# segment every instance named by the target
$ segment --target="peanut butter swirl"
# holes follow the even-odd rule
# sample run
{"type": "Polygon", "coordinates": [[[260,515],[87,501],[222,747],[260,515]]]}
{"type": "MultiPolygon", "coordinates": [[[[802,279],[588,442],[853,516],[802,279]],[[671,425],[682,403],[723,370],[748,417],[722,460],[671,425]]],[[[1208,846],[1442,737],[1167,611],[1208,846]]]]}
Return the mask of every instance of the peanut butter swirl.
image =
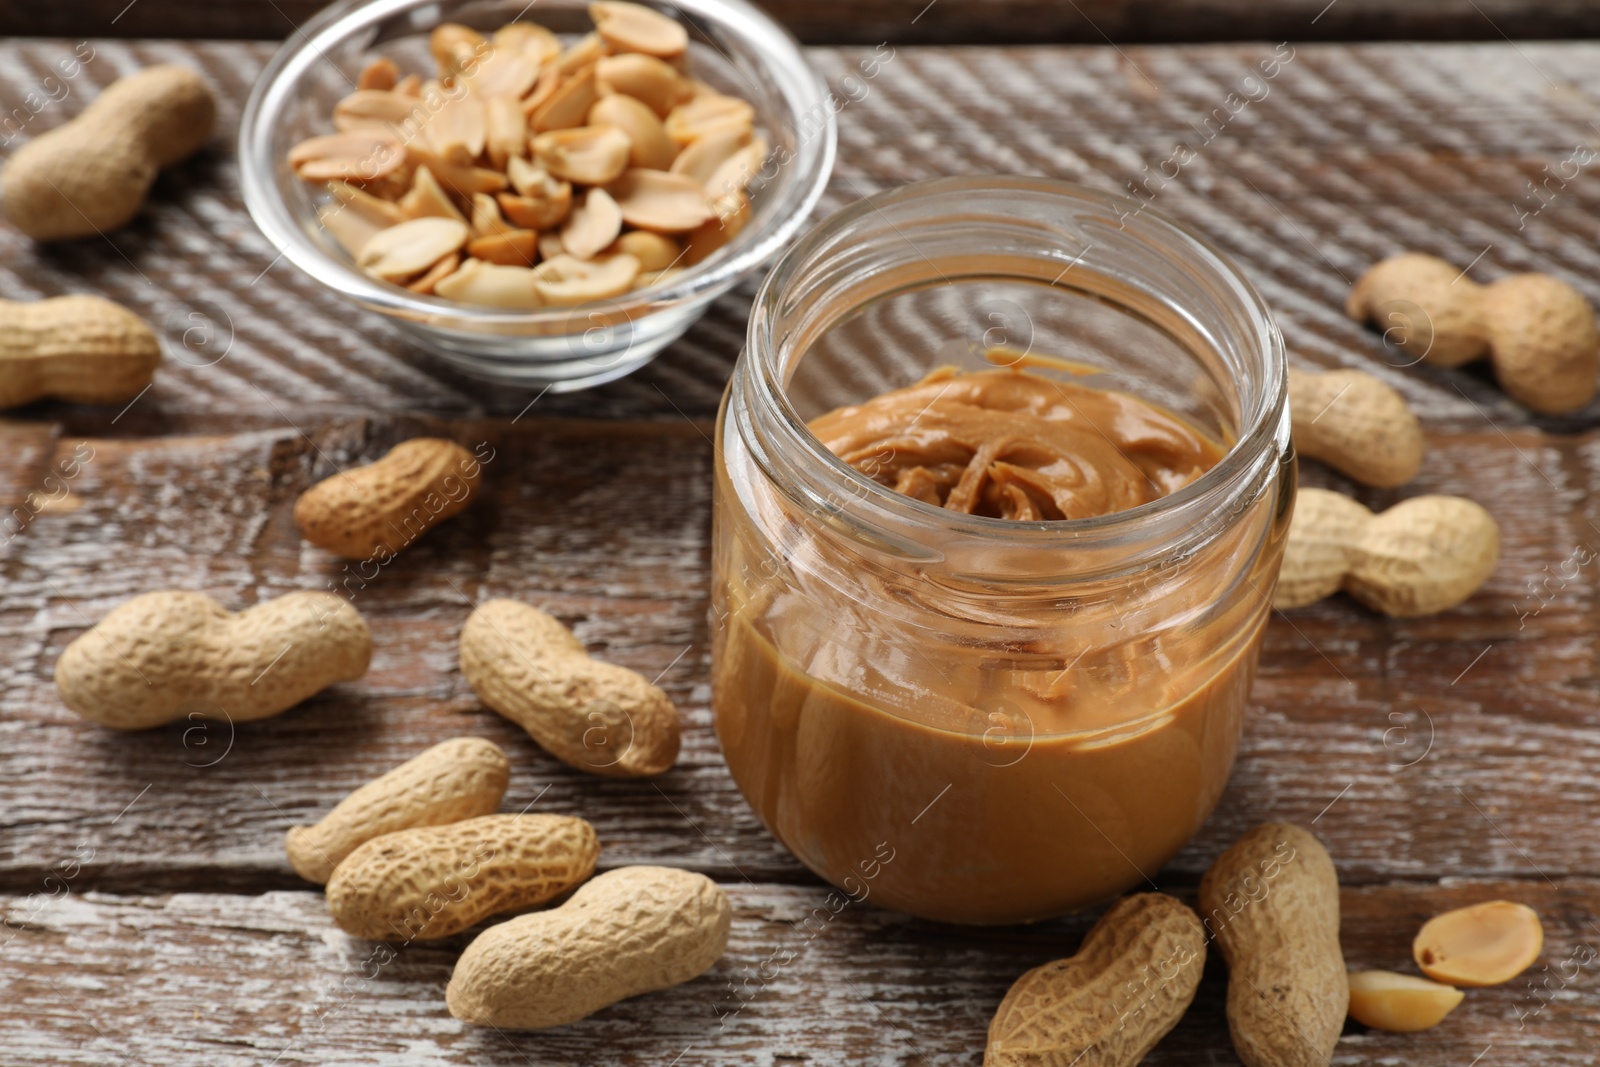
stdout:
{"type": "Polygon", "coordinates": [[[1139,398],[1011,369],[960,372],[950,367],[938,369],[913,386],[888,392],[860,405],[838,408],[811,421],[810,429],[841,459],[881,484],[926,503],[969,514],[1026,521],[1074,519],[1110,514],[1145,504],[1191,483],[1220,460],[1223,450],[1182,419],[1139,398]]]}

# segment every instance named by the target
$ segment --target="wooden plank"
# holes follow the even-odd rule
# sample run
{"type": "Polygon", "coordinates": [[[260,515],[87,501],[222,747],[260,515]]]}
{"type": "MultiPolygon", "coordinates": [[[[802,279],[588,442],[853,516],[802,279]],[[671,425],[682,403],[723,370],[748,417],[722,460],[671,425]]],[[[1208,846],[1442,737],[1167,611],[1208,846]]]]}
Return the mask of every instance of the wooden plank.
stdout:
{"type": "MultiPolygon", "coordinates": [[[[1209,236],[1261,287],[1302,364],[1367,366],[1404,391],[1433,427],[1474,430],[1534,424],[1479,368],[1447,371],[1387,361],[1375,335],[1347,320],[1341,310],[1349,283],[1378,258],[1409,248],[1437,253],[1487,279],[1520,269],[1555,272],[1600,301],[1600,203],[1581,180],[1555,185],[1565,159],[1598,136],[1588,123],[1600,101],[1600,45],[1298,46],[1270,80],[1260,77],[1272,47],[898,49],[871,80],[860,75],[874,49],[814,49],[809,57],[847,103],[840,115],[840,161],[825,205],[830,209],[899,182],[942,174],[999,171],[1046,174],[1138,195],[1209,236]],[[1170,181],[1157,176],[1181,143],[1195,152],[1170,181]],[[1550,182],[1544,207],[1531,190],[1531,182],[1550,182]]],[[[8,229],[0,230],[0,296],[23,299],[89,289],[121,300],[159,326],[171,355],[151,391],[128,411],[42,406],[29,412],[84,435],[176,432],[223,414],[265,425],[382,411],[461,417],[518,415],[538,393],[482,386],[442,368],[368,315],[321,291],[278,256],[243,213],[231,149],[240,106],[271,46],[239,43],[176,44],[99,42],[63,102],[47,106],[12,134],[15,144],[73,115],[93,89],[144,62],[179,61],[201,65],[223,95],[218,135],[200,158],[162,176],[146,215],[114,236],[39,248],[8,229]]],[[[711,418],[740,345],[753,282],[734,292],[642,374],[585,394],[541,397],[532,412],[585,417],[711,418]]],[[[74,42],[0,42],[0,100],[23,100],[74,42]]],[[[1600,425],[1600,403],[1582,414],[1537,423],[1562,432],[1600,425]]]]}
{"type": "MultiPolygon", "coordinates": [[[[150,897],[60,894],[52,886],[0,900],[8,921],[1,982],[10,1010],[0,1016],[0,1039],[10,1062],[68,1067],[115,1062],[257,1067],[261,1064],[479,1064],[499,1067],[594,1062],[600,1048],[609,1064],[700,1064],[805,1062],[936,1067],[979,1064],[988,1021],[1010,983],[1026,969],[1075,951],[1089,917],[1024,928],[959,929],[909,920],[865,904],[828,904],[824,890],[734,882],[726,886],[736,914],[729,953],[703,977],[678,988],[621,1003],[577,1024],[533,1034],[471,1029],[447,1016],[442,994],[455,958],[476,931],[440,942],[388,947],[351,939],[330,925],[319,893],[273,892],[255,896],[192,894],[150,897]]],[[[1420,923],[1436,911],[1497,897],[1527,902],[1542,914],[1547,937],[1541,963],[1505,987],[1477,990],[1437,1029],[1422,1035],[1386,1035],[1350,1024],[1331,1062],[1337,1066],[1402,1062],[1466,1065],[1492,1048],[1493,1062],[1588,1065],[1600,1035],[1594,1014],[1600,882],[1534,882],[1371,885],[1342,892],[1343,946],[1350,965],[1412,971],[1409,943],[1420,923]]],[[[1144,1062],[1151,1066],[1231,1062],[1225,1018],[1225,968],[1212,952],[1199,993],[1182,1022],[1144,1062]]]]}
{"type": "MultiPolygon", "coordinates": [[[[56,438],[53,457],[90,452],[63,503],[40,514],[0,552],[6,595],[0,618],[0,804],[10,828],[0,839],[0,887],[16,889],[38,880],[75,828],[95,827],[97,855],[85,884],[117,890],[294,887],[280,844],[287,826],[316,818],[347,791],[448,735],[481,733],[508,747],[517,768],[507,810],[529,804],[593,819],[608,844],[604,864],[677,861],[727,877],[806,882],[810,877],[764,832],[728,778],[710,723],[706,616],[710,443],[690,424],[565,422],[527,418],[516,423],[352,420],[285,430],[141,440],[56,438]],[[60,704],[52,682],[53,661],[69,640],[127,596],[162,587],[205,590],[234,606],[329,583],[342,587],[373,624],[377,649],[370,673],[270,722],[204,729],[191,722],[126,736],[79,721],[60,704]],[[661,680],[687,716],[683,762],[657,783],[600,781],[563,767],[479,703],[456,671],[455,637],[473,601],[505,595],[549,606],[601,654],[661,680]],[[494,449],[481,500],[365,584],[297,536],[290,513],[297,493],[333,468],[380,455],[394,440],[425,430],[494,449]]],[[[1453,873],[1478,877],[1600,876],[1600,842],[1569,827],[1599,803],[1600,723],[1589,690],[1595,656],[1593,580],[1551,580],[1578,545],[1600,546],[1588,499],[1600,434],[1570,440],[1517,431],[1433,436],[1422,476],[1404,491],[1359,494],[1375,507],[1424,491],[1466,494],[1490,507],[1505,532],[1504,560],[1486,588],[1459,610],[1415,621],[1383,620],[1341,596],[1272,621],[1237,772],[1217,814],[1167,874],[1191,882],[1233,837],[1266,817],[1318,822],[1353,883],[1453,873]]],[[[16,500],[52,461],[37,449],[37,423],[0,432],[0,453],[19,457],[5,483],[16,500]]],[[[1307,483],[1349,486],[1311,463],[1307,483]]]]}
{"type": "MultiPolygon", "coordinates": [[[[1416,0],[1400,5],[1371,0],[1151,0],[1086,0],[1069,4],[1040,0],[874,0],[862,4],[831,0],[763,0],[760,5],[807,43],[826,44],[892,42],[938,44],[1058,42],[1086,44],[1268,40],[1486,40],[1594,37],[1600,30],[1600,15],[1582,0],[1479,0],[1469,7],[1449,0],[1416,0]]],[[[283,39],[323,7],[325,0],[232,0],[218,4],[195,4],[177,0],[82,0],[68,7],[7,1],[0,5],[0,34],[15,36],[56,36],[283,39]]]]}

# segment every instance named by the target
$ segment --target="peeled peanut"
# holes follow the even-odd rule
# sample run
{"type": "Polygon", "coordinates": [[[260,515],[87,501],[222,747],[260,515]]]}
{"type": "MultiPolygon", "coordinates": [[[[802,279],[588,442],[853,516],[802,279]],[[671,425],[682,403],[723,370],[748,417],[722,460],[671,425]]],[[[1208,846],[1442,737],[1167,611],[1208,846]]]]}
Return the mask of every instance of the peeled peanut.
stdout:
{"type": "Polygon", "coordinates": [[[468,198],[477,193],[496,193],[506,188],[509,183],[506,176],[497,171],[481,167],[458,164],[420,144],[413,142],[405,146],[406,159],[412,166],[428,168],[441,185],[460,196],[468,198]]]}
{"type": "Polygon", "coordinates": [[[429,217],[448,218],[466,225],[466,220],[460,210],[433,175],[429,166],[419,166],[414,171],[411,188],[400,198],[397,206],[406,218],[413,219],[429,217]]]}
{"type": "Polygon", "coordinates": [[[671,237],[644,230],[636,230],[622,234],[611,247],[610,252],[630,254],[640,262],[641,274],[661,272],[673,266],[682,256],[682,247],[671,237]]]}
{"type": "Polygon", "coordinates": [[[1198,989],[1206,953],[1206,934],[1193,911],[1169,895],[1150,893],[1121,898],[1090,929],[1077,955],[1040,966],[1021,976],[1010,988],[990,1024],[984,1067],[1133,1067],[1179,1022],[1198,989]]]}
{"type": "Polygon", "coordinates": [[[288,160],[296,175],[307,181],[341,181],[358,184],[368,184],[396,173],[408,161],[407,149],[397,134],[388,129],[367,126],[338,133],[310,138],[297,144],[289,153],[288,160]]]}
{"type": "Polygon", "coordinates": [[[320,884],[326,883],[342,860],[367,841],[402,830],[446,824],[490,814],[498,808],[509,781],[509,764],[502,750],[491,742],[477,737],[460,737],[441,742],[349,794],[315,825],[291,827],[286,836],[286,849],[291,865],[302,878],[320,884]]]}
{"type": "Polygon", "coordinates": [[[688,34],[684,27],[668,16],[643,5],[615,0],[597,0],[589,5],[589,12],[599,35],[614,53],[640,53],[669,59],[683,54],[687,50],[688,34]]]}
{"type": "Polygon", "coordinates": [[[1313,834],[1289,823],[1268,823],[1247,832],[1208,868],[1199,888],[1199,909],[1229,967],[1227,1014],[1234,1047],[1245,1067],[1326,1067],[1340,1035],[1349,1005],[1348,981],[1339,940],[1340,907],[1337,874],[1325,849],[1313,834]]]}
{"type": "Polygon", "coordinates": [[[1589,303],[1571,285],[1544,274],[1520,274],[1481,287],[1445,261],[1424,254],[1408,253],[1384,260],[1369,270],[1354,286],[1347,301],[1347,313],[1359,321],[1373,323],[1407,354],[1441,367],[1455,367],[1488,354],[1498,380],[1509,395],[1534,411],[1559,414],[1586,406],[1595,395],[1600,364],[1600,331],[1589,303]]]}
{"type": "Polygon", "coordinates": [[[661,59],[641,54],[629,53],[599,58],[594,67],[597,87],[600,93],[620,93],[634,98],[646,104],[659,116],[664,118],[679,104],[691,98],[693,91],[679,72],[661,59]]]}
{"type": "Polygon", "coordinates": [[[519,103],[513,96],[493,96],[485,102],[486,149],[492,164],[503,169],[508,167],[511,158],[525,155],[528,149],[527,141],[528,131],[526,121],[519,103]]]}
{"type": "Polygon", "coordinates": [[[487,136],[487,124],[483,101],[471,95],[463,95],[457,98],[442,100],[423,125],[422,130],[433,150],[450,162],[463,166],[470,166],[484,152],[487,136]]]}
{"type": "Polygon", "coordinates": [[[587,121],[589,126],[613,126],[623,131],[631,141],[630,162],[631,167],[665,170],[672,164],[678,152],[678,145],[668,136],[660,119],[650,107],[632,97],[617,92],[600,98],[590,110],[587,121]]]}
{"type": "Polygon", "coordinates": [[[1345,370],[1316,374],[1290,369],[1288,379],[1294,445],[1302,455],[1322,461],[1362,483],[1380,487],[1395,487],[1410,481],[1420,468],[1425,445],[1419,421],[1399,393],[1378,379],[1361,371],[1345,370]]]}
{"type": "Polygon", "coordinates": [[[517,601],[501,599],[482,603],[468,618],[459,640],[462,676],[487,706],[522,726],[546,750],[573,767],[599,775],[625,777],[659,774],[674,765],[679,747],[678,713],[664,692],[633,671],[591,658],[580,641],[554,617],[517,601]]]}
{"type": "Polygon", "coordinates": [[[124,603],[67,646],[56,663],[55,682],[65,704],[84,718],[118,729],[143,729],[190,717],[246,722],[277,715],[334,683],[355,680],[367,672],[372,639],[364,619],[346,600],[326,592],[296,591],[232,614],[210,597],[194,592],[167,591],[144,594],[124,603]]]}
{"type": "MultiPolygon", "coordinates": [[[[496,234],[475,238],[467,244],[467,251],[470,256],[492,264],[517,267],[530,267],[538,260],[537,235],[534,231],[526,229],[512,229],[496,234]]],[[[526,289],[531,292],[532,284],[530,277],[526,289]]]]}
{"type": "Polygon", "coordinates": [[[449,276],[459,269],[461,258],[460,253],[451,253],[436,264],[423,274],[406,283],[405,287],[411,291],[424,294],[432,294],[438,282],[449,276]]]}
{"type": "Polygon", "coordinates": [[[687,265],[695,265],[703,261],[735,239],[750,221],[752,214],[751,204],[743,193],[712,203],[715,216],[687,235],[685,242],[686,251],[683,262],[687,265]]]}
{"type": "Polygon", "coordinates": [[[437,26],[430,32],[429,49],[439,70],[441,78],[453,75],[474,65],[480,55],[487,54],[489,50],[488,41],[477,31],[463,24],[446,22],[437,26]]]}
{"type": "Polygon", "coordinates": [[[150,383],[162,356],[158,339],[142,319],[116,304],[94,295],[66,295],[33,302],[0,301],[0,409],[15,407],[46,398],[93,404],[123,403],[136,398],[150,383]]]}
{"type": "Polygon", "coordinates": [[[382,130],[405,124],[418,114],[426,114],[415,98],[391,91],[368,89],[360,89],[337,102],[333,110],[333,123],[341,131],[357,130],[366,127],[377,127],[382,130]]]}
{"type": "Polygon", "coordinates": [[[545,304],[559,306],[575,306],[621,295],[628,290],[640,272],[639,260],[624,253],[605,258],[585,261],[566,254],[558,254],[547,259],[534,269],[534,289],[545,304]]]}
{"type": "Polygon", "coordinates": [[[199,74],[187,68],[162,64],[122,78],[105,89],[78,117],[29,141],[13,153],[0,174],[4,213],[19,230],[38,241],[90,236],[122,227],[138,213],[158,172],[190,156],[207,141],[215,121],[214,95],[199,74]]]}
{"type": "Polygon", "coordinates": [[[590,110],[598,98],[595,69],[591,67],[579,70],[560,81],[542,104],[533,111],[529,119],[529,125],[536,135],[558,130],[582,127],[590,110]]]}
{"type": "Polygon", "coordinates": [[[522,266],[497,264],[484,259],[469,259],[455,272],[435,285],[436,295],[461,303],[503,308],[527,310],[544,306],[536,286],[536,277],[532,269],[522,266]]]}
{"type": "Polygon", "coordinates": [[[592,826],[582,819],[552,815],[490,815],[439,825],[406,829],[367,840],[338,863],[327,883],[328,908],[336,925],[352,936],[377,940],[432,940],[453,935],[494,914],[541,905],[575,888],[592,875],[600,847],[592,826]]]}
{"type": "Polygon", "coordinates": [[[1537,960],[1543,946],[1543,928],[1537,913],[1527,906],[1507,901],[1492,901],[1443,913],[1426,922],[1413,942],[1413,955],[1419,967],[1431,978],[1456,985],[1480,987],[1499,985],[1519,975],[1537,960]]]}
{"type": "Polygon", "coordinates": [[[505,1029],[543,1029],[577,1021],[623,999],[681,984],[707,971],[725,952],[731,925],[731,908],[723,891],[704,875],[673,868],[625,867],[602,874],[583,885],[560,907],[523,916],[490,927],[468,946],[457,963],[446,992],[449,1013],[465,1022],[505,1029]]]}
{"type": "Polygon", "coordinates": [[[621,232],[623,216],[616,201],[602,188],[593,188],[586,193],[582,204],[572,212],[560,230],[562,246],[566,253],[579,259],[591,259],[616,241],[621,232]]]}
{"type": "Polygon", "coordinates": [[[374,223],[381,228],[397,225],[409,218],[400,205],[377,197],[359,187],[336,181],[327,183],[328,190],[344,207],[374,223]]]}
{"type": "Polygon", "coordinates": [[[714,199],[722,199],[734,194],[742,194],[762,169],[768,154],[768,145],[764,138],[756,137],[725,159],[705,183],[706,192],[714,199]]]}
{"type": "Polygon", "coordinates": [[[589,185],[605,185],[617,179],[627,168],[631,147],[627,135],[615,127],[603,126],[555,130],[535,136],[531,144],[536,159],[552,176],[571,182],[589,185]]]}
{"type": "Polygon", "coordinates": [[[305,539],[345,558],[386,562],[431,528],[461,512],[474,497],[481,475],[481,464],[474,455],[455,442],[436,438],[414,438],[394,446],[381,460],[332,475],[301,493],[294,510],[295,521],[305,539]]]}
{"type": "Polygon", "coordinates": [[[358,77],[357,86],[359,90],[393,90],[399,80],[399,70],[393,60],[387,57],[378,57],[370,62],[363,68],[358,77]]]}
{"type": "Polygon", "coordinates": [[[563,75],[571,75],[593,67],[597,60],[606,55],[606,45],[596,32],[591,31],[581,37],[559,55],[553,65],[563,75]]]}
{"type": "Polygon", "coordinates": [[[409,220],[380,231],[363,247],[357,258],[357,265],[368,274],[387,281],[402,282],[423,272],[446,256],[461,249],[473,234],[468,227],[455,219],[436,217],[423,217],[409,220]]]}
{"type": "Polygon", "coordinates": [[[668,135],[683,146],[719,131],[752,129],[754,121],[754,107],[749,103],[741,99],[716,93],[708,93],[693,97],[679,104],[666,116],[665,127],[668,135]]]}
{"type": "Polygon", "coordinates": [[[751,142],[753,136],[752,129],[736,125],[715,130],[691,142],[675,157],[669,169],[672,173],[684,175],[701,184],[712,196],[711,180],[722,164],[751,142]]]}
{"type": "Polygon", "coordinates": [[[1492,516],[1476,503],[1456,496],[1424,496],[1404,501],[1376,516],[1359,504],[1327,490],[1303,489],[1298,493],[1273,606],[1282,610],[1307,605],[1341,587],[1371,609],[1396,617],[1413,617],[1445,611],[1465,601],[1492,575],[1499,558],[1499,529],[1492,516]]]}
{"type": "Polygon", "coordinates": [[[1377,970],[1351,972],[1349,976],[1349,1015],[1363,1025],[1382,1031],[1402,1033],[1426,1030],[1438,1024],[1463,1000],[1464,994],[1458,989],[1412,976],[1377,970]]]}
{"type": "Polygon", "coordinates": [[[663,171],[629,169],[609,188],[624,221],[631,226],[662,233],[684,233],[694,230],[713,217],[704,189],[691,178],[663,171]]]}

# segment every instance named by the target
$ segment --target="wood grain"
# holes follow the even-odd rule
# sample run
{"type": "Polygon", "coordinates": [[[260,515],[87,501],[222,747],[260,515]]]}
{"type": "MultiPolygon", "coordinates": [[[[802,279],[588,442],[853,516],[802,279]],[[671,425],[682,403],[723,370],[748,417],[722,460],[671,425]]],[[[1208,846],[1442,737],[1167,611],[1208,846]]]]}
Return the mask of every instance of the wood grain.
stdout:
{"type": "MultiPolygon", "coordinates": [[[[106,827],[84,884],[112,890],[295,886],[280,845],[287,826],[316,818],[346,792],[448,735],[479,732],[509,747],[517,768],[508,802],[591,818],[608,844],[603,864],[680,861],[725,877],[808,878],[762,830],[727,777],[710,725],[706,609],[710,446],[696,425],[569,422],[528,419],[516,423],[363,421],[331,425],[308,439],[291,430],[141,440],[56,438],[55,459],[92,449],[66,500],[41,514],[4,549],[6,684],[0,699],[0,805],[13,822],[0,844],[0,888],[31,885],[54,861],[60,836],[74,826],[106,827]],[[64,644],[122,600],[151,588],[201,589],[237,607],[296,588],[335,588],[371,620],[376,646],[372,671],[276,720],[238,726],[185,723],[128,736],[81,722],[58,702],[50,671],[64,644]],[[599,653],[660,680],[688,717],[683,762],[658,782],[597,782],[564,768],[478,702],[457,673],[455,636],[475,601],[504,595],[547,606],[599,653]],[[367,460],[422,429],[493,449],[480,500],[371,579],[298,539],[290,513],[299,491],[335,468],[367,460]],[[112,825],[108,820],[147,786],[141,800],[112,825]]],[[[1172,865],[1171,876],[1192,881],[1233,837],[1266,817],[1318,822],[1347,882],[1438,876],[1551,877],[1600,873],[1600,842],[1550,815],[1600,806],[1600,786],[1589,770],[1600,755],[1600,724],[1592,704],[1594,582],[1550,580],[1577,545],[1600,546],[1600,535],[1573,501],[1600,434],[1567,441],[1524,431],[1433,436],[1423,476],[1402,491],[1360,493],[1373,506],[1427,491],[1478,497],[1506,531],[1503,561],[1489,584],[1460,610],[1423,620],[1384,620],[1341,596],[1272,621],[1238,769],[1217,815],[1172,865]],[[1563,478],[1553,487],[1531,463],[1563,478]]],[[[52,464],[28,425],[0,436],[36,473],[52,464]]],[[[1306,482],[1353,488],[1309,464],[1306,482]]],[[[28,485],[21,463],[5,484],[28,485]]]]}
{"type": "MultiPolygon", "coordinates": [[[[229,144],[241,103],[269,45],[99,42],[69,96],[26,122],[12,145],[73,115],[95,87],[147,61],[196,62],[220,88],[222,128],[202,157],[163,176],[142,219],[113,236],[42,249],[0,230],[0,297],[100,291],[155,322],[170,354],[151,391],[125,411],[43,404],[0,418],[0,889],[2,900],[0,1049],[19,1064],[506,1063],[978,1063],[987,1017],[1016,974],[1074,948],[1088,917],[1026,929],[956,931],[853,905],[810,943],[794,926],[824,892],[760,827],[729,781],[709,723],[706,603],[711,417],[742,338],[749,282],[639,375],[574,397],[485,388],[445,371],[280,262],[242,212],[229,144]],[[440,993],[458,942],[409,950],[372,980],[343,982],[370,952],[327,927],[321,904],[287,869],[282,833],[424,747],[465,732],[505,745],[515,766],[505,808],[580,814],[597,825],[605,868],[640,861],[694,866],[728,884],[739,911],[733,954],[703,981],[540,1038],[466,1032],[441,1013],[440,993]],[[482,499],[372,579],[345,586],[375,629],[373,670],[272,721],[113,734],[75,719],[54,695],[52,665],[66,643],[121,599],[155,587],[201,589],[234,606],[348,579],[339,561],[299,541],[289,511],[304,486],[421,432],[494,447],[482,499]],[[596,781],[562,766],[478,702],[457,674],[454,641],[472,602],[507,595],[549,606],[600,655],[656,676],[685,713],[684,759],[657,782],[596,781]],[[793,945],[798,953],[724,1029],[730,982],[793,945]]],[[[1350,962],[1400,968],[1414,927],[1435,909],[1498,895],[1538,906],[1551,931],[1541,983],[1599,934],[1600,842],[1586,829],[1600,800],[1596,556],[1600,551],[1600,405],[1561,419],[1535,419],[1504,398],[1485,371],[1405,367],[1339,311],[1348,283],[1376,258],[1409,247],[1444,255],[1485,281],[1511,270],[1548,269],[1600,300],[1600,201],[1587,174],[1557,189],[1535,216],[1527,184],[1596,138],[1600,45],[1494,46],[1300,46],[1261,92],[1243,82],[1272,47],[900,49],[840,116],[841,154],[828,206],[913,177],[995,170],[1048,173],[1113,190],[1148,179],[1182,142],[1198,150],[1152,204],[1207,234],[1262,287],[1300,365],[1366,367],[1406,393],[1430,431],[1423,476],[1402,491],[1357,493],[1375,508],[1427,491],[1473,496],[1501,521],[1505,558],[1485,589],[1458,610],[1427,620],[1383,620],[1342,597],[1272,620],[1237,770],[1216,816],[1155,881],[1187,895],[1210,860],[1243,829],[1270,817],[1309,823],[1330,847],[1344,880],[1350,962]],[[1205,118],[1246,88],[1255,98],[1206,140],[1205,118]]],[[[1592,963],[1540,993],[1519,984],[1478,994],[1426,1040],[1350,1032],[1334,1061],[1433,1064],[1590,1062],[1597,1041],[1592,963]]],[[[1195,1008],[1150,1063],[1228,1062],[1221,969],[1212,967],[1195,1008]]],[[[13,107],[73,42],[0,42],[0,98],[13,107]]],[[[813,49],[811,59],[840,88],[872,49],[813,49]]],[[[1311,463],[1305,484],[1355,488],[1311,463]]]]}
{"type": "MultiPolygon", "coordinates": [[[[635,1064],[819,1063],[940,1067],[980,1063],[988,1020],[1012,981],[1030,967],[1073,953],[1089,924],[1089,916],[1027,928],[961,929],[922,923],[863,904],[829,904],[823,889],[726,883],[735,914],[729,953],[704,976],[681,987],[619,1004],[579,1023],[530,1035],[467,1027],[445,1013],[443,991],[456,957],[476,931],[438,942],[388,946],[351,939],[331,925],[319,894],[282,891],[253,896],[180,894],[146,897],[53,894],[0,898],[0,908],[26,922],[3,932],[4,989],[10,1009],[0,1020],[0,1039],[12,1061],[74,1067],[108,1063],[205,1063],[220,1067],[259,1067],[260,1063],[355,1064],[473,1063],[497,1067],[596,1062],[635,1064]]],[[[1437,910],[1508,896],[1536,907],[1546,923],[1546,961],[1501,988],[1476,990],[1441,1026],[1425,1035],[1385,1035],[1350,1023],[1331,1062],[1337,1066],[1391,1062],[1467,1064],[1490,1048],[1495,1060],[1565,1067],[1590,1064],[1600,1030],[1592,1012],[1600,938],[1590,919],[1600,903],[1600,882],[1577,880],[1561,883],[1456,881],[1445,887],[1394,883],[1344,891],[1342,939],[1351,966],[1411,970],[1408,945],[1417,927],[1437,910]]],[[[1225,969],[1213,951],[1199,992],[1183,1021],[1144,1062],[1151,1066],[1232,1062],[1224,1022],[1225,969]]]]}
{"type": "MultiPolygon", "coordinates": [[[[1600,33],[1600,13],[1582,0],[1477,0],[1472,6],[1449,0],[1415,0],[1399,5],[1378,0],[1103,0],[1062,3],[1052,0],[927,0],[762,0],[760,5],[807,43],[1078,43],[1082,44],[1270,40],[1321,41],[1380,40],[1427,40],[1431,41],[1578,38],[1600,33]]],[[[231,0],[207,5],[174,0],[79,0],[71,4],[31,5],[15,0],[0,2],[0,35],[283,39],[324,6],[324,0],[231,0]]]]}

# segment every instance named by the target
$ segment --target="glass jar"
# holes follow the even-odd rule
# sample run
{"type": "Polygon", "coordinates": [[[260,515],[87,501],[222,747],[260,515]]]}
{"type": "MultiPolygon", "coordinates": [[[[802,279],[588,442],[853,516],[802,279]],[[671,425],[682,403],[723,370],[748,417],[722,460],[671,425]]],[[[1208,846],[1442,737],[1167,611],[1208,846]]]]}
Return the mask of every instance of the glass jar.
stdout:
{"type": "Polygon", "coordinates": [[[1229,778],[1296,487],[1281,338],[1258,294],[1210,244],[1134,201],[1043,178],[976,176],[926,181],[874,196],[830,218],[779,260],[759,293],[719,421],[714,507],[713,702],[717,732],[734,780],[772,833],[812,870],[851,895],[926,918],[963,923],[1010,923],[1059,916],[1146,881],[1198,830],[1229,778]],[[1219,464],[1183,489],[1128,511],[1075,521],[1022,522],[955,513],[899,494],[839,460],[806,428],[809,418],[913,383],[938,366],[987,367],[997,351],[1067,361],[1026,373],[1092,373],[1082,384],[1130,393],[1181,416],[1227,449],[1219,464]]]}

